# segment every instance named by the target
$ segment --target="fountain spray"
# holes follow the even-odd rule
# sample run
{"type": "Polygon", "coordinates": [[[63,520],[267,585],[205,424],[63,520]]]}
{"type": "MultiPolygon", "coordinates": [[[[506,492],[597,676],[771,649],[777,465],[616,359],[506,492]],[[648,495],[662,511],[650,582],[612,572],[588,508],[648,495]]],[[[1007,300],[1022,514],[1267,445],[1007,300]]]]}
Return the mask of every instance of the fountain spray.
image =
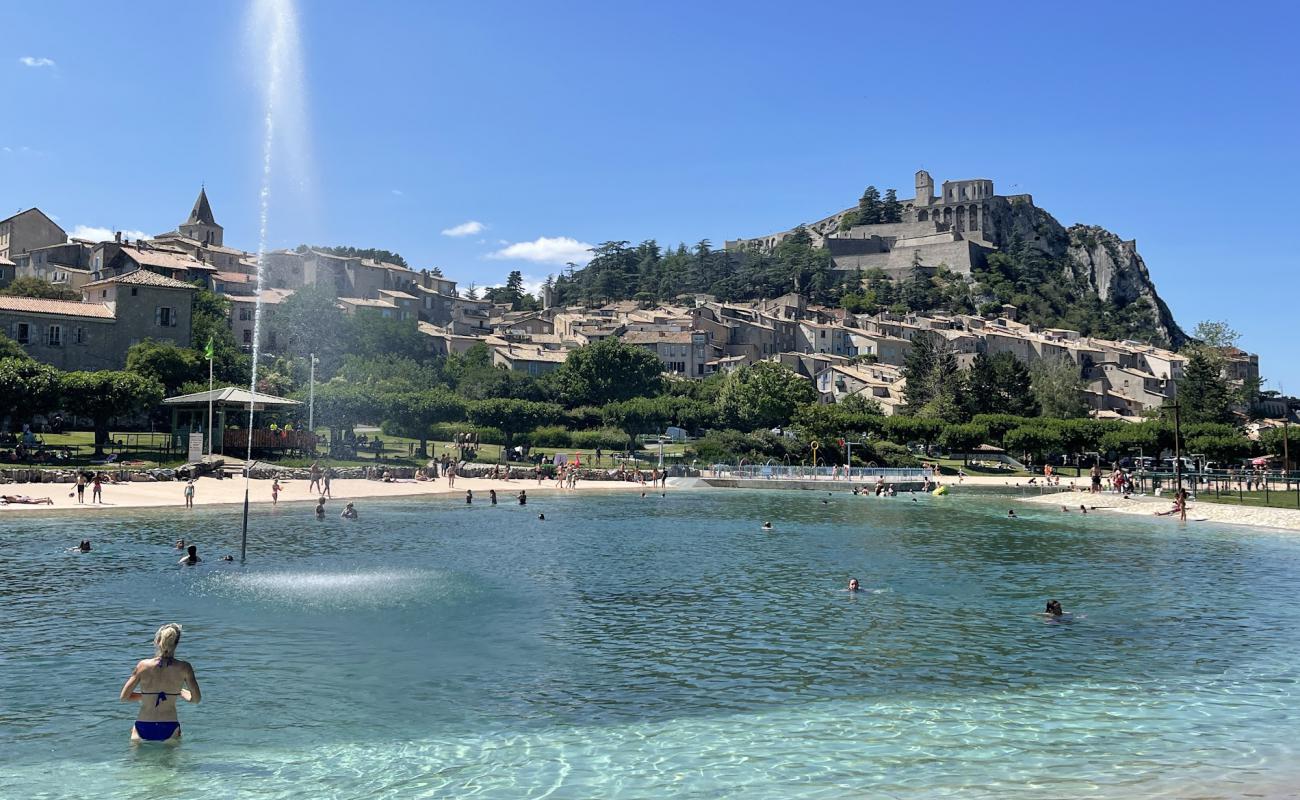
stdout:
{"type": "Polygon", "coordinates": [[[281,104],[287,58],[296,58],[296,19],[291,0],[254,0],[253,13],[254,25],[264,26],[269,42],[266,48],[264,94],[265,101],[262,176],[259,204],[259,240],[256,261],[256,283],[248,421],[248,439],[244,472],[245,484],[241,539],[241,564],[246,560],[254,422],[261,343],[261,328],[263,317],[263,295],[265,276],[265,259],[268,239],[273,155],[276,135],[277,111],[281,104]]]}

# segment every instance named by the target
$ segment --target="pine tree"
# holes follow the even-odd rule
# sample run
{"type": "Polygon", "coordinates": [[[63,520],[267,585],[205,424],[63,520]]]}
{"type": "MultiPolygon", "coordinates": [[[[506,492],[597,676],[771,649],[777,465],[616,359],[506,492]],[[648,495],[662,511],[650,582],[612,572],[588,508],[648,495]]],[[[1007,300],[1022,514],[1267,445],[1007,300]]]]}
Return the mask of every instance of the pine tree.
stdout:
{"type": "Polygon", "coordinates": [[[1233,391],[1221,374],[1222,366],[1218,354],[1204,347],[1195,347],[1191,352],[1184,370],[1184,375],[1177,388],[1177,395],[1182,408],[1182,420],[1187,423],[1230,423],[1234,421],[1232,410],[1233,391]]]}
{"type": "Polygon", "coordinates": [[[879,224],[882,220],[882,209],[879,192],[873,184],[866,188],[859,202],[859,211],[857,224],[879,224]]]}
{"type": "Polygon", "coordinates": [[[887,223],[897,223],[902,221],[902,207],[897,198],[897,193],[895,189],[891,188],[885,191],[883,202],[881,206],[881,221],[887,223]]]}

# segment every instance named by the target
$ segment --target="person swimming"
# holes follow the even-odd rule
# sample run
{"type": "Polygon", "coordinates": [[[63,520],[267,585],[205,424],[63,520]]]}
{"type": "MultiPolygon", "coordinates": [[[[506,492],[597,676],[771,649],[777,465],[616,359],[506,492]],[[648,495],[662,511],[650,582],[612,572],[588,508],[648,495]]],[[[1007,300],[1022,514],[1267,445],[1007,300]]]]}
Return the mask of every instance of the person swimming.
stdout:
{"type": "Polygon", "coordinates": [[[315,508],[315,517],[318,519],[324,519],[325,515],[325,499],[322,497],[315,508]]]}
{"type": "Polygon", "coordinates": [[[762,525],[762,530],[772,530],[774,525],[769,521],[765,521],[762,525]]]}
{"type": "Polygon", "coordinates": [[[222,557],[220,561],[227,562],[233,562],[234,560],[232,555],[227,554],[222,557]]]}
{"type": "Polygon", "coordinates": [[[848,592],[855,593],[860,591],[860,585],[858,579],[855,577],[849,579],[848,586],[848,592]]]}
{"type": "Polygon", "coordinates": [[[498,501],[497,496],[495,489],[491,489],[489,492],[490,505],[496,505],[498,501]]]}
{"type": "Polygon", "coordinates": [[[121,689],[120,702],[139,701],[140,708],[130,735],[131,742],[155,741],[173,744],[180,742],[181,732],[176,710],[177,697],[193,703],[201,702],[201,691],[191,663],[175,659],[175,652],[180,640],[182,629],[179,624],[169,623],[159,628],[154,637],[155,658],[139,661],[121,689]]]}
{"type": "Polygon", "coordinates": [[[182,538],[177,541],[174,546],[174,549],[179,550],[186,550],[186,540],[182,538]]]}
{"type": "Polygon", "coordinates": [[[545,521],[545,514],[543,513],[539,513],[537,517],[539,521],[545,521]]]}
{"type": "Polygon", "coordinates": [[[349,502],[345,506],[344,510],[340,513],[340,518],[354,520],[358,519],[358,513],[353,503],[349,502]]]}
{"type": "Polygon", "coordinates": [[[1052,599],[1047,601],[1045,610],[1045,614],[1058,618],[1064,616],[1064,612],[1061,604],[1058,600],[1052,599]]]}
{"type": "Polygon", "coordinates": [[[92,548],[90,540],[82,540],[78,546],[78,550],[83,553],[90,552],[92,548]]]}
{"type": "Polygon", "coordinates": [[[186,555],[179,559],[177,563],[182,565],[191,566],[195,565],[202,560],[197,554],[197,547],[194,545],[188,545],[186,555]]]}
{"type": "Polygon", "coordinates": [[[1013,509],[1008,511],[1008,515],[1007,513],[1008,518],[1017,518],[1017,516],[1013,509]]]}

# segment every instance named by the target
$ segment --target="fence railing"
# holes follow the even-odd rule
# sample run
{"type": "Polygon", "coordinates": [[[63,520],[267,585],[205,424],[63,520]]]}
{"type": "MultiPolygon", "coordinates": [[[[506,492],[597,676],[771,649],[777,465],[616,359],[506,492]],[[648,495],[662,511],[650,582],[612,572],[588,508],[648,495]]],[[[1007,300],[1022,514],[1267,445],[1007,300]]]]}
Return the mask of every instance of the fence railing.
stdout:
{"type": "Polygon", "coordinates": [[[723,477],[749,479],[792,480],[833,480],[871,482],[882,478],[887,482],[921,482],[926,476],[933,477],[932,470],[917,468],[894,468],[809,466],[749,464],[739,466],[723,464],[714,464],[705,473],[712,477],[723,477]]]}

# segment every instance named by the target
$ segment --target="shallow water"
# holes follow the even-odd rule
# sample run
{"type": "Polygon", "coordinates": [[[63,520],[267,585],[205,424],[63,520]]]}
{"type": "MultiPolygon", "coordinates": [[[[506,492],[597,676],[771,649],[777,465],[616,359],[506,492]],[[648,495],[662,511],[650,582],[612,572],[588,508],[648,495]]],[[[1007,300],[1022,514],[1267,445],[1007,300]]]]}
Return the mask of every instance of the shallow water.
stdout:
{"type": "Polygon", "coordinates": [[[238,547],[237,511],[0,516],[0,797],[520,798],[771,797],[1289,797],[1300,782],[1294,743],[1300,731],[1299,536],[1024,508],[1020,520],[1005,519],[1007,501],[994,498],[858,498],[841,494],[715,491],[650,496],[537,497],[525,508],[433,499],[362,502],[360,522],[316,521],[303,504],[255,511],[247,566],[214,560],[238,547]],[[127,744],[133,706],[115,702],[120,685],[165,620],[186,626],[179,655],[195,663],[205,701],[181,709],[186,742],[179,748],[127,744]],[[180,569],[170,543],[181,536],[198,541],[204,564],[180,569]],[[1050,596],[1078,614],[1071,624],[1052,624],[1035,615],[1050,596]],[[868,590],[855,597],[841,590],[851,575],[868,590]],[[89,536],[95,552],[72,554],[66,548],[89,536]]]}

